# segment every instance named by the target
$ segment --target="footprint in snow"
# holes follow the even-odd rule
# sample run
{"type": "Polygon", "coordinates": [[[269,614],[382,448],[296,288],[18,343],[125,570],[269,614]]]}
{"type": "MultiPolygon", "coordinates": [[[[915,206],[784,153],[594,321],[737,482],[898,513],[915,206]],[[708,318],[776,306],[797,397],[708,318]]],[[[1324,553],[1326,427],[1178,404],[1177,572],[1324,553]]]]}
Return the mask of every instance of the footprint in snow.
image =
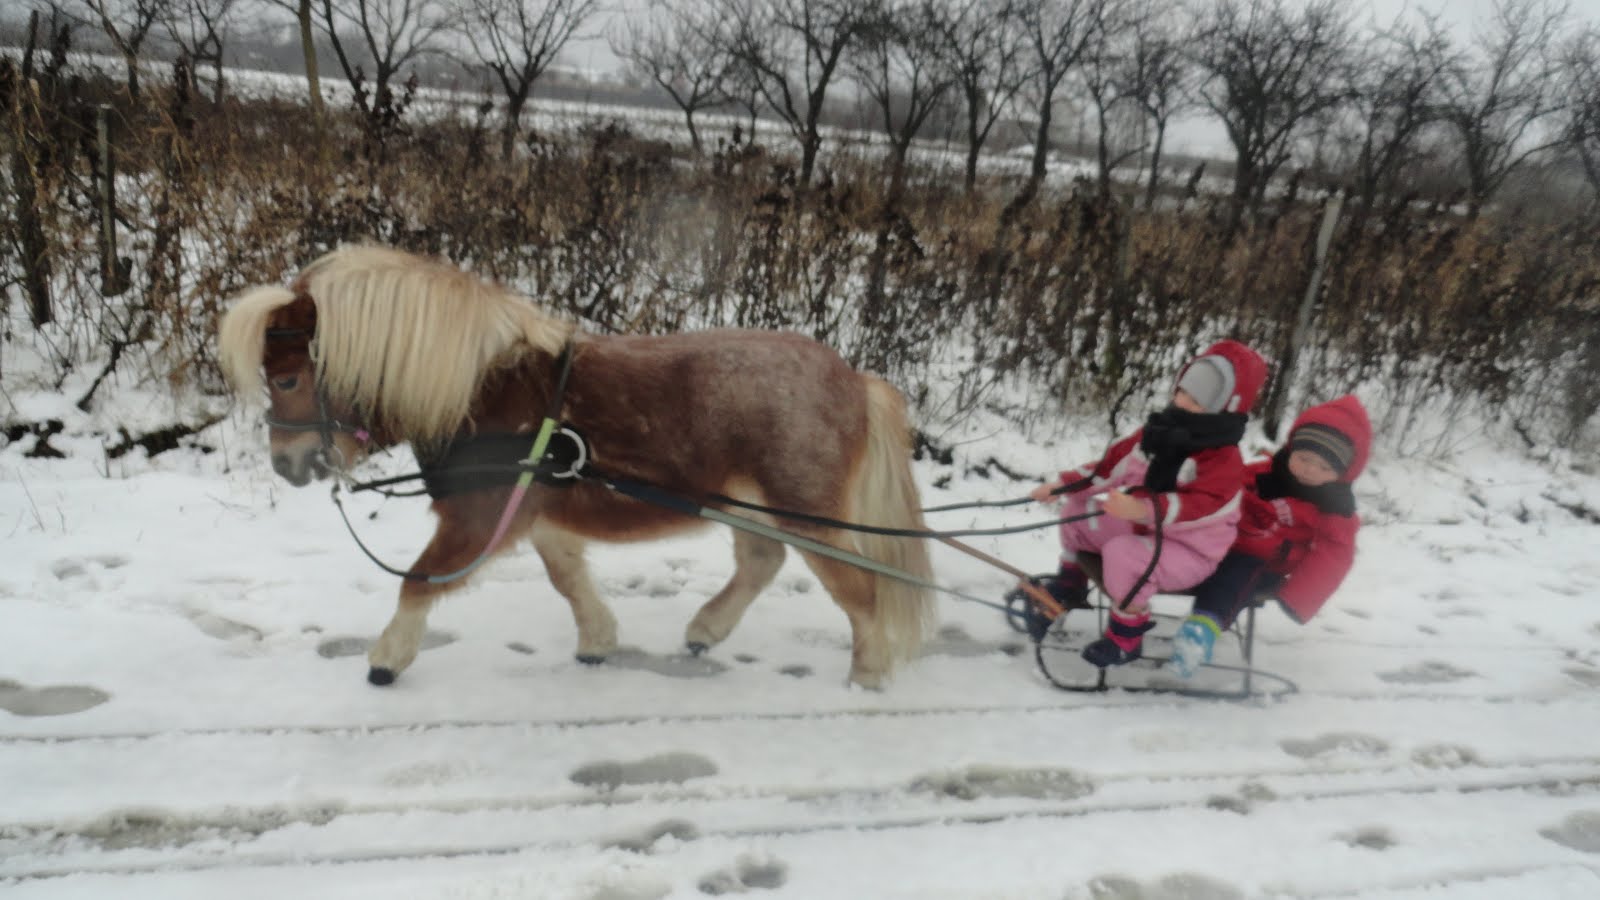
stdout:
{"type": "Polygon", "coordinates": [[[128,557],[116,554],[99,554],[80,557],[64,557],[51,564],[50,571],[59,581],[87,575],[97,569],[108,571],[123,567],[131,561],[128,557]]]}
{"type": "Polygon", "coordinates": [[[1280,746],[1287,754],[1304,759],[1318,759],[1323,757],[1352,755],[1370,757],[1382,756],[1388,749],[1387,743],[1376,737],[1355,733],[1330,733],[1307,739],[1286,739],[1280,742],[1280,746]]]}
{"type": "Polygon", "coordinates": [[[1250,814],[1257,805],[1271,802],[1278,799],[1278,795],[1265,785],[1254,781],[1246,781],[1234,794],[1214,795],[1207,800],[1206,805],[1211,809],[1246,815],[1250,814]]]}
{"type": "MultiPolygon", "coordinates": [[[[324,640],[318,644],[317,651],[320,656],[330,659],[365,655],[374,643],[373,639],[356,637],[336,637],[324,640]]],[[[452,634],[428,630],[424,635],[420,643],[420,649],[424,651],[453,643],[458,639],[452,634]]]]}
{"type": "Polygon", "coordinates": [[[661,754],[632,761],[603,760],[586,764],[570,774],[569,779],[578,784],[603,790],[612,790],[623,785],[658,784],[680,784],[691,779],[713,776],[719,772],[717,766],[708,759],[697,754],[680,752],[661,754]]]}
{"type": "Polygon", "coordinates": [[[1572,666],[1562,670],[1565,675],[1588,687],[1600,687],[1600,670],[1592,668],[1572,666]]]}
{"type": "Polygon", "coordinates": [[[382,783],[390,787],[403,788],[430,787],[447,784],[478,774],[479,768],[469,763],[460,761],[425,761],[392,770],[381,776],[382,783]]]}
{"type": "Polygon", "coordinates": [[[851,638],[843,632],[811,628],[803,628],[792,631],[793,638],[800,643],[809,646],[848,650],[852,647],[851,638]]]}
{"type": "Polygon", "coordinates": [[[704,895],[718,895],[743,893],[753,890],[774,890],[783,886],[787,879],[787,866],[779,860],[764,857],[742,856],[733,866],[710,873],[699,881],[698,888],[704,895]]]}
{"type": "Polygon", "coordinates": [[[1442,661],[1428,660],[1398,670],[1378,673],[1377,677],[1386,683],[1399,684],[1440,684],[1449,683],[1478,676],[1474,671],[1462,669],[1442,661]]]}
{"type": "Polygon", "coordinates": [[[672,886],[666,883],[648,881],[639,883],[617,884],[607,885],[598,889],[587,898],[587,900],[660,900],[672,893],[672,886]]]}
{"type": "Polygon", "coordinates": [[[605,842],[602,846],[638,853],[652,852],[658,842],[665,838],[681,843],[698,839],[700,832],[693,823],[682,819],[667,819],[652,825],[637,833],[623,836],[605,842]]]}
{"type": "Polygon", "coordinates": [[[15,715],[30,717],[66,715],[84,711],[107,702],[112,695],[96,688],[80,685],[58,685],[36,688],[10,680],[0,680],[0,708],[15,715]]]}
{"type": "Polygon", "coordinates": [[[785,665],[777,671],[781,674],[795,678],[803,678],[810,677],[815,671],[810,666],[802,664],[785,665]]]}
{"type": "Polygon", "coordinates": [[[1377,851],[1387,850],[1397,843],[1390,832],[1385,828],[1377,826],[1369,826],[1338,835],[1337,839],[1351,847],[1369,849],[1377,851]]]}
{"type": "Polygon", "coordinates": [[[1197,873],[1178,872],[1170,874],[1150,883],[1144,883],[1124,875],[1112,875],[1097,877],[1089,882],[1089,896],[1095,900],[1242,900],[1244,893],[1239,889],[1225,882],[1197,873]]]}
{"type": "Polygon", "coordinates": [[[1588,810],[1572,813],[1558,826],[1548,827],[1540,831],[1541,836],[1569,848],[1591,854],[1600,854],[1600,811],[1588,810]]]}
{"type": "Polygon", "coordinates": [[[261,641],[265,634],[256,627],[204,611],[191,609],[185,611],[185,615],[200,631],[213,638],[225,641],[241,638],[251,642],[261,641]]]}
{"type": "Polygon", "coordinates": [[[1022,643],[1013,640],[1005,641],[980,641],[973,639],[960,625],[947,625],[940,629],[936,638],[926,644],[922,652],[924,656],[976,657],[1002,653],[1009,656],[1016,656],[1023,651],[1022,643]]]}
{"type": "Polygon", "coordinates": [[[1069,770],[1045,768],[1017,768],[994,766],[970,766],[960,770],[927,774],[914,779],[909,787],[912,792],[933,794],[967,801],[999,797],[1050,800],[1072,800],[1094,793],[1095,787],[1091,781],[1069,770]]]}
{"type": "Polygon", "coordinates": [[[1411,755],[1412,761],[1421,766],[1433,769],[1453,769],[1483,764],[1476,751],[1469,747],[1449,744],[1435,744],[1418,747],[1411,755]]]}
{"type": "Polygon", "coordinates": [[[705,655],[679,654],[664,656],[649,653],[636,647],[624,646],[607,655],[604,660],[606,665],[621,669],[651,672],[660,675],[677,678],[705,678],[718,675],[728,670],[726,664],[705,655]]]}

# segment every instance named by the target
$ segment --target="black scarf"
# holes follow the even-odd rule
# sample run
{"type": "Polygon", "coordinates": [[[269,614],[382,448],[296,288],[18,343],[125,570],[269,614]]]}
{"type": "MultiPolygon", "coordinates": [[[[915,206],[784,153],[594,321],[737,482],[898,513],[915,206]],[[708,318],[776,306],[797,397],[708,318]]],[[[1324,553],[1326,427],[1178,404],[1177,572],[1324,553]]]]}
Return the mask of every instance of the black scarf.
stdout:
{"type": "Polygon", "coordinates": [[[1289,446],[1284,446],[1274,456],[1271,470],[1256,477],[1257,494],[1264,499],[1287,497],[1310,502],[1324,513],[1348,517],[1354,515],[1356,509],[1352,488],[1348,482],[1336,481],[1316,487],[1306,486],[1292,475],[1288,467],[1288,459],[1292,451],[1289,446]]]}
{"type": "Polygon", "coordinates": [[[1175,490],[1179,468],[1194,452],[1237,444],[1244,434],[1248,416],[1240,413],[1192,413],[1171,406],[1150,415],[1144,428],[1140,446],[1150,462],[1143,485],[1154,493],[1175,490]]]}

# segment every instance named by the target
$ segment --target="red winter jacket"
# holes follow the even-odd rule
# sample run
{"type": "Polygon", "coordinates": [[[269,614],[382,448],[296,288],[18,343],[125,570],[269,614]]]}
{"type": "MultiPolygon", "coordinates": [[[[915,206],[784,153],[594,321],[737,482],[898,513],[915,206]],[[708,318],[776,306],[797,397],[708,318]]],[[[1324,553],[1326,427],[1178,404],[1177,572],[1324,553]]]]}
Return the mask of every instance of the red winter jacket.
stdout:
{"type": "MultiPolygon", "coordinates": [[[[1241,522],[1232,551],[1266,560],[1270,571],[1287,577],[1276,593],[1291,614],[1303,623],[1316,614],[1343,580],[1353,564],[1360,517],[1324,513],[1309,501],[1287,497],[1264,500],[1257,494],[1256,477],[1271,471],[1272,459],[1268,456],[1245,467],[1241,522]]],[[[1355,459],[1341,480],[1349,484],[1361,473],[1368,459],[1372,427],[1358,398],[1348,395],[1307,410],[1298,417],[1290,433],[1311,422],[1329,426],[1349,437],[1355,448],[1355,459]]]]}

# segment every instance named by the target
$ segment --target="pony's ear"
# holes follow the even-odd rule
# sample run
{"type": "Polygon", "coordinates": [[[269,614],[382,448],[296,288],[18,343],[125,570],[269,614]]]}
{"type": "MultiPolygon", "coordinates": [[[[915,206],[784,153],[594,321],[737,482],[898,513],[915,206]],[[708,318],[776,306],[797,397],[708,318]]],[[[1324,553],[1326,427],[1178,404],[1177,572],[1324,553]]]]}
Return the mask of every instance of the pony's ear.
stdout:
{"type": "Polygon", "coordinates": [[[262,370],[268,329],[298,329],[305,325],[307,338],[315,327],[315,308],[309,298],[279,286],[265,286],[250,289],[239,296],[224,315],[219,326],[218,358],[220,367],[237,394],[248,399],[259,398],[263,384],[262,370]]]}

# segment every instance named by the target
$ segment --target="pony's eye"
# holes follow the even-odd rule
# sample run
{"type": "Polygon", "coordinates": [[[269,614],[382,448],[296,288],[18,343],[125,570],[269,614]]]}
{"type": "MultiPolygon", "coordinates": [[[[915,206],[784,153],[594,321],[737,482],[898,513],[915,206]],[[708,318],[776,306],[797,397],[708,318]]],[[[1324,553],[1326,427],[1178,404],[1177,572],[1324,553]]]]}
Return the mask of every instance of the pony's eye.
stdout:
{"type": "Polygon", "coordinates": [[[288,376],[283,378],[276,379],[272,382],[278,390],[286,392],[291,391],[297,386],[298,380],[298,376],[288,376]]]}

